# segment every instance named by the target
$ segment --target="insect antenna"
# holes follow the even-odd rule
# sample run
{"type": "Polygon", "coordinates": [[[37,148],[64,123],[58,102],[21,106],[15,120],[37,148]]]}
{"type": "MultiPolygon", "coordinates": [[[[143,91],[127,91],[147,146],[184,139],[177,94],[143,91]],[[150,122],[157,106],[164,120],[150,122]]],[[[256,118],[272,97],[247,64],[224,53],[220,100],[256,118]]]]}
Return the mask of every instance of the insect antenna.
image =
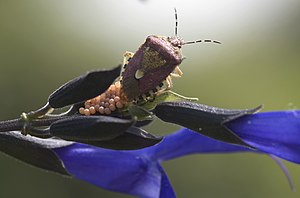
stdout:
{"type": "Polygon", "coordinates": [[[174,8],[175,14],[175,37],[177,37],[178,29],[178,21],[177,12],[176,8],[174,8]]]}
{"type": "Polygon", "coordinates": [[[192,41],[184,42],[183,45],[190,44],[199,43],[203,42],[204,43],[212,43],[221,44],[221,42],[219,41],[207,39],[202,39],[200,40],[192,41]]]}
{"type": "MultiPolygon", "coordinates": [[[[201,39],[202,40],[191,41],[185,42],[181,45],[191,44],[204,42],[202,43],[212,43],[221,44],[221,42],[216,40],[205,39],[201,39]]],[[[178,9],[174,8],[175,14],[175,37],[179,36],[178,35],[178,19],[177,10],[178,9]]]]}

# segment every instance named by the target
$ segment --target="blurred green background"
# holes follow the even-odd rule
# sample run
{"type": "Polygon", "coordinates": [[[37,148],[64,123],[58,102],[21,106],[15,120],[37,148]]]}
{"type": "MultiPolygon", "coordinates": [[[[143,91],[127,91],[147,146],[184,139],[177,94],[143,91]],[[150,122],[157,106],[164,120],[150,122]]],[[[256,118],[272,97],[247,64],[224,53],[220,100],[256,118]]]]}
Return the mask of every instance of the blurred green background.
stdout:
{"type": "MultiPolygon", "coordinates": [[[[250,108],[261,104],[265,105],[264,111],[300,108],[299,78],[300,66],[300,0],[228,0],[224,1],[210,0],[195,1],[189,0],[182,1],[150,0],[146,1],[130,0],[83,0],[0,0],[0,89],[1,93],[0,120],[18,117],[20,113],[36,109],[44,104],[49,94],[63,83],[89,70],[105,67],[109,69],[122,61],[122,55],[126,50],[134,52],[149,34],[174,35],[174,7],[178,9],[179,27],[179,35],[186,40],[209,39],[221,40],[222,45],[202,44],[185,46],[182,51],[186,57],[181,67],[184,74],[183,78],[174,80],[174,90],[186,96],[199,97],[200,103],[227,108],[250,108]]],[[[163,164],[178,197],[237,197],[250,198],[271,197],[275,198],[288,197],[299,197],[300,193],[291,191],[283,174],[271,159],[265,155],[245,154],[228,154],[226,155],[193,155],[167,162],[163,164]]],[[[0,159],[0,197],[37,197],[50,198],[54,197],[71,198],[87,197],[91,198],[106,197],[127,197],[122,194],[107,191],[80,181],[68,179],[27,166],[1,154],[0,159]]],[[[155,134],[167,134],[179,128],[177,126],[156,122],[147,129],[155,134]]],[[[296,186],[300,190],[300,166],[286,162],[296,186]]]]}

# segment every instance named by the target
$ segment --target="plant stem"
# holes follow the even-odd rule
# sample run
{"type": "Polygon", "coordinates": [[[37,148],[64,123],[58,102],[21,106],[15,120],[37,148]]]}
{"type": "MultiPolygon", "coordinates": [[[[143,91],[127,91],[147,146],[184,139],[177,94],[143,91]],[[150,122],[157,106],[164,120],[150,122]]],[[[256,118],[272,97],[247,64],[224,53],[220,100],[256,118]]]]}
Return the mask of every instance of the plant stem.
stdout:
{"type": "MultiPolygon", "coordinates": [[[[23,119],[19,118],[17,119],[10,120],[4,121],[0,121],[0,132],[15,131],[20,131],[23,129],[25,122],[23,119]]],[[[48,118],[34,119],[29,121],[28,123],[30,126],[31,127],[37,127],[48,126],[52,124],[53,122],[57,121],[66,117],[67,116],[60,116],[56,117],[48,118]]]]}
{"type": "Polygon", "coordinates": [[[24,123],[22,120],[23,119],[18,118],[20,119],[15,119],[11,120],[3,121],[0,122],[0,132],[15,131],[17,131],[22,130],[24,123]]]}

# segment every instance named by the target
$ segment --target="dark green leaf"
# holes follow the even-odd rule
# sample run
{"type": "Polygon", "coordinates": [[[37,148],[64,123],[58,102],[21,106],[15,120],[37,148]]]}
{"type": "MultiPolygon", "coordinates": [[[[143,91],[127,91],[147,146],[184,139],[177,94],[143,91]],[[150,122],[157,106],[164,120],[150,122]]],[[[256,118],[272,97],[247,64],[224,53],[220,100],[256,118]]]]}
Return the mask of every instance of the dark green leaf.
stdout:
{"type": "Polygon", "coordinates": [[[134,124],[134,121],[107,116],[75,116],[64,119],[55,122],[50,125],[50,134],[57,137],[67,140],[74,141],[95,140],[100,141],[113,139],[118,136],[119,136],[125,132],[130,126],[134,124]]]}
{"type": "Polygon", "coordinates": [[[223,124],[227,122],[235,119],[245,115],[254,113],[261,109],[261,106],[253,109],[240,110],[224,109],[215,107],[211,107],[206,105],[189,102],[169,102],[165,103],[162,103],[156,106],[154,113],[161,119],[167,122],[174,123],[186,127],[202,134],[209,137],[222,141],[234,144],[237,144],[245,146],[250,147],[250,146],[240,139],[240,138],[223,124]]]}
{"type": "Polygon", "coordinates": [[[119,66],[111,70],[107,70],[93,71],[86,74],[78,77],[70,81],[62,86],[50,95],[48,100],[51,107],[55,108],[59,108],[77,103],[93,98],[97,96],[106,91],[109,87],[115,80],[120,74],[121,66],[119,66]]]}

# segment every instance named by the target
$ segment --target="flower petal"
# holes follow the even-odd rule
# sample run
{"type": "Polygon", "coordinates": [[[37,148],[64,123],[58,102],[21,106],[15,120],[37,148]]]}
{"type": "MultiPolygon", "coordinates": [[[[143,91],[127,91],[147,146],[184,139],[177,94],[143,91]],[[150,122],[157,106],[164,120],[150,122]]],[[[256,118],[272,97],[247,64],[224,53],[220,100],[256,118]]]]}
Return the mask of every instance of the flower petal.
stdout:
{"type": "Polygon", "coordinates": [[[292,111],[279,111],[258,113],[253,115],[248,115],[238,119],[237,119],[225,124],[227,126],[246,142],[250,145],[256,148],[260,151],[275,155],[282,158],[296,163],[300,163],[300,110],[292,111]]]}
{"type": "Polygon", "coordinates": [[[160,160],[158,161],[163,161],[168,160],[190,154],[203,153],[224,153],[231,152],[252,151],[246,147],[230,144],[216,140],[200,134],[189,129],[183,128],[176,132],[166,136],[159,144],[149,148],[143,149],[147,154],[153,158],[160,160]]]}
{"type": "MultiPolygon", "coordinates": [[[[244,116],[231,121],[225,124],[226,126],[248,144],[256,148],[258,152],[262,152],[274,155],[292,162],[300,163],[300,110],[296,111],[284,111],[266,112],[249,115],[244,116]]],[[[175,133],[166,136],[161,143],[148,149],[149,155],[150,155],[161,160],[166,160],[189,154],[200,153],[220,153],[227,152],[254,151],[238,145],[232,145],[209,138],[185,128],[175,133]]]]}
{"type": "Polygon", "coordinates": [[[174,191],[166,174],[161,166],[159,166],[159,170],[160,170],[162,175],[161,182],[161,189],[159,198],[176,198],[176,195],[174,191]]]}
{"type": "Polygon", "coordinates": [[[77,143],[63,148],[54,149],[55,151],[62,161],[63,161],[66,168],[70,174],[77,178],[109,190],[125,193],[142,197],[155,198],[159,198],[161,193],[165,195],[167,193],[174,193],[162,169],[157,161],[150,160],[147,156],[143,156],[140,152],[122,151],[109,150],[77,143]],[[165,189],[160,188],[162,184],[168,187],[165,189]]]}

